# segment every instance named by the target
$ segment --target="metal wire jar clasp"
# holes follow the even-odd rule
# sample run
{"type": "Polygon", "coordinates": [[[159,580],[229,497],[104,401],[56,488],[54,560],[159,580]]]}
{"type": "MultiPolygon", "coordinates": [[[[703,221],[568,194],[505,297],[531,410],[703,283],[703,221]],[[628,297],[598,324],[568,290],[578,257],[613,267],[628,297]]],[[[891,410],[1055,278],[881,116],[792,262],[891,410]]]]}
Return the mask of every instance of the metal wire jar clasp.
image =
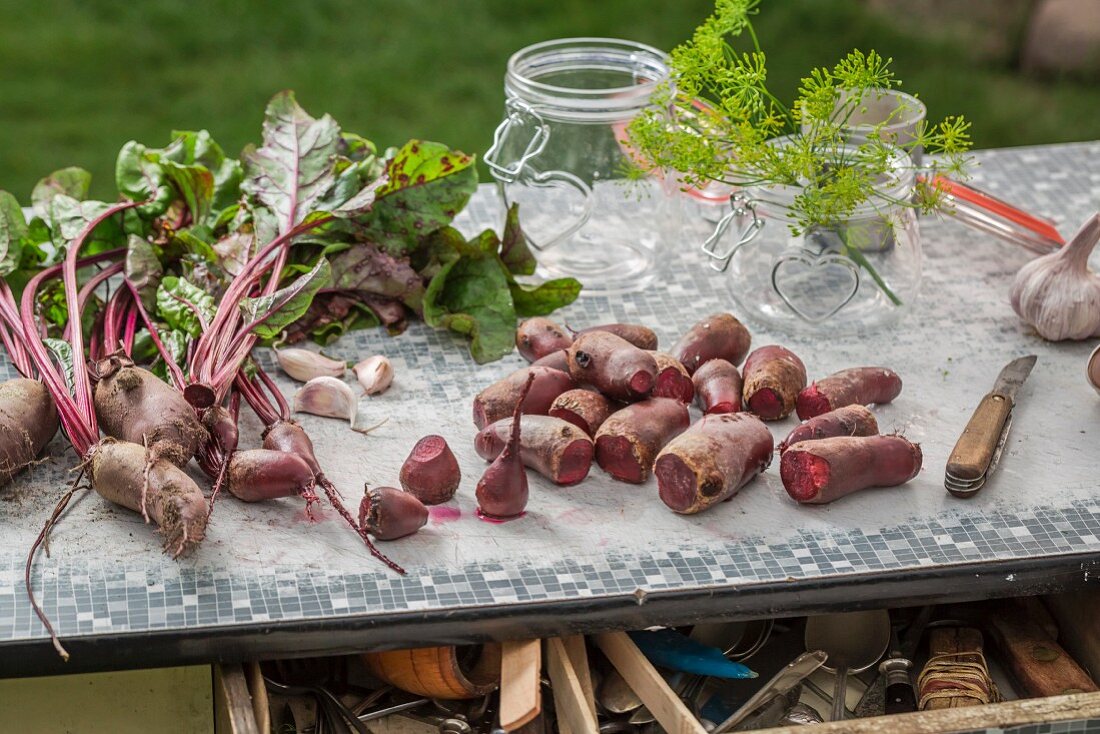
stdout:
{"type": "Polygon", "coordinates": [[[730,196],[730,210],[717,223],[713,232],[705,241],[702,247],[703,252],[712,260],[710,267],[719,272],[724,272],[728,268],[732,258],[739,248],[753,240],[764,226],[764,222],[757,214],[754,199],[743,192],[738,192],[730,196]],[[734,242],[726,249],[719,249],[718,245],[725,236],[730,226],[736,219],[739,229],[734,242]]]}

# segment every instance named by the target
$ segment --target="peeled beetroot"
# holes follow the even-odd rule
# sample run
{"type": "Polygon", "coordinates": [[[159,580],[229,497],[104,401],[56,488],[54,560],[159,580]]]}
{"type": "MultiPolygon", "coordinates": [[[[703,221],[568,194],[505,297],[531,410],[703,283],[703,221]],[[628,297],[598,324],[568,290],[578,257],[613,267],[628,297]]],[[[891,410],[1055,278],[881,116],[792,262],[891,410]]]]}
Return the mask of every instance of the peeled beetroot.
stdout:
{"type": "Polygon", "coordinates": [[[745,413],[709,414],[668,444],[657,457],[654,467],[661,499],[673,511],[684,514],[697,513],[733,496],[745,485],[769,466],[773,456],[773,438],[767,427],[755,416],[745,413]]]}
{"type": "Polygon", "coordinates": [[[626,323],[610,323],[583,329],[575,333],[574,337],[594,332],[604,332],[614,334],[640,349],[647,350],[656,350],[658,345],[658,338],[655,332],[650,328],[640,324],[626,323]]]}
{"type": "Polygon", "coordinates": [[[399,476],[402,488],[426,505],[440,504],[449,501],[456,492],[461,480],[461,472],[456,458],[444,438],[437,435],[429,435],[420,439],[414,446],[401,468],[399,476]]]}
{"type": "Polygon", "coordinates": [[[378,540],[393,540],[413,534],[427,523],[429,515],[427,507],[412,494],[390,487],[365,487],[364,494],[359,507],[359,524],[378,540]]]}
{"type": "Polygon", "coordinates": [[[479,429],[512,414],[517,405],[522,405],[522,413],[546,415],[555,399],[562,393],[578,386],[569,374],[549,367],[532,365],[516,371],[481,391],[475,398],[473,404],[473,421],[479,429]],[[526,398],[519,398],[530,375],[534,378],[526,398]]]}
{"type": "Polygon", "coordinates": [[[879,434],[877,421],[872,412],[862,405],[850,405],[809,419],[792,430],[778,448],[781,453],[791,446],[803,441],[814,440],[842,436],[871,436],[879,434]]]}
{"type": "Polygon", "coordinates": [[[595,437],[597,462],[601,468],[617,480],[634,483],[642,483],[648,478],[657,454],[665,444],[688,428],[690,424],[690,416],[686,405],[677,399],[667,398],[651,398],[628,406],[612,414],[603,424],[595,437]]]}
{"type": "Polygon", "coordinates": [[[691,375],[701,366],[712,359],[724,359],[734,365],[740,364],[749,350],[751,343],[751,335],[745,326],[733,315],[726,313],[717,313],[709,316],[692,326],[670,351],[671,355],[681,362],[691,375]]]}
{"type": "Polygon", "coordinates": [[[611,399],[630,402],[642,399],[650,395],[657,379],[657,366],[652,354],[609,332],[593,331],[578,335],[568,351],[570,374],[577,382],[590,385],[611,399]]]}
{"type": "Polygon", "coordinates": [[[486,470],[477,485],[475,492],[479,510],[484,515],[492,518],[507,519],[519,516],[524,512],[529,496],[529,488],[525,469],[520,454],[521,428],[522,424],[521,405],[529,391],[535,378],[532,374],[527,379],[513,413],[508,440],[499,454],[486,470]]]}
{"type": "Polygon", "coordinates": [[[788,349],[774,345],[757,348],[749,356],[744,364],[742,406],[766,421],[783,419],[794,410],[797,396],[806,385],[806,372],[802,361],[788,349]]]}
{"type": "MultiPolygon", "coordinates": [[[[519,445],[520,459],[525,466],[534,470],[556,484],[565,485],[576,484],[586,477],[590,469],[594,454],[594,442],[585,432],[572,423],[550,416],[526,415],[521,417],[522,435],[519,445]]],[[[499,456],[509,439],[513,427],[511,419],[504,419],[484,428],[475,438],[475,451],[484,459],[491,461],[499,456]]]]}
{"type": "Polygon", "coordinates": [[[696,370],[692,377],[697,401],[704,414],[740,412],[742,405],[742,392],[743,384],[741,374],[733,364],[723,359],[714,359],[706,362],[696,370]]]}
{"type": "Polygon", "coordinates": [[[688,405],[694,400],[695,389],[691,376],[680,362],[669,354],[662,352],[652,351],[658,370],[656,381],[651,396],[674,398],[688,405]]]}
{"type": "Polygon", "coordinates": [[[596,432],[614,409],[608,399],[601,394],[591,390],[577,389],[565,392],[556,398],[549,412],[550,416],[568,421],[578,427],[590,436],[594,436],[596,432]]]}
{"type": "Polygon", "coordinates": [[[829,502],[866,488],[895,486],[906,483],[918,474],[922,466],[923,456],[920,447],[899,435],[861,437],[839,437],[803,442],[789,448],[781,455],[780,472],[784,487],[792,498],[800,503],[820,504],[829,502]]]}
{"type": "Polygon", "coordinates": [[[524,320],[517,328],[515,340],[518,351],[524,359],[532,362],[554,352],[567,349],[574,339],[560,326],[550,319],[542,317],[535,317],[524,320]]]}
{"type": "Polygon", "coordinates": [[[798,394],[796,403],[798,416],[804,420],[848,405],[857,404],[864,405],[889,403],[901,393],[902,385],[900,377],[891,370],[879,367],[860,367],[842,370],[813,383],[798,394]]]}

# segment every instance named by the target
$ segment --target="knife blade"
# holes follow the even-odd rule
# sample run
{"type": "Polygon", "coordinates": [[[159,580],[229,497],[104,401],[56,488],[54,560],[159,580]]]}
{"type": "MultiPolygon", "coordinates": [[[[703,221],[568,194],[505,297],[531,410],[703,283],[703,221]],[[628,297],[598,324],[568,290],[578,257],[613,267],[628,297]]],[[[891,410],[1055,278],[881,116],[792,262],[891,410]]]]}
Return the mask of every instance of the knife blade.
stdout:
{"type": "Polygon", "coordinates": [[[1013,360],[1002,369],[991,391],[985,395],[975,410],[949,457],[945,474],[945,488],[957,497],[969,497],[981,489],[990,473],[994,470],[998,461],[1011,424],[1011,416],[1017,393],[1030,374],[1037,360],[1035,354],[1013,360]]]}

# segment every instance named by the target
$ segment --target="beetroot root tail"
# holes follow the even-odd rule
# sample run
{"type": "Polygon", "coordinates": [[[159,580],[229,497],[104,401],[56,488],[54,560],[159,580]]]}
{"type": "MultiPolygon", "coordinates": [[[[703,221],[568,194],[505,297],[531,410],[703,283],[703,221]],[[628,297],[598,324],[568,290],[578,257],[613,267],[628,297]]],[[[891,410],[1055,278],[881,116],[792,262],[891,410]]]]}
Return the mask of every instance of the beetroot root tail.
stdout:
{"type": "Polygon", "coordinates": [[[392,570],[402,575],[406,575],[406,570],[376,548],[365,527],[361,526],[344,506],[332,482],[322,475],[319,480],[323,490],[330,503],[337,511],[360,536],[364,542],[372,556],[379,560],[392,570]]]}

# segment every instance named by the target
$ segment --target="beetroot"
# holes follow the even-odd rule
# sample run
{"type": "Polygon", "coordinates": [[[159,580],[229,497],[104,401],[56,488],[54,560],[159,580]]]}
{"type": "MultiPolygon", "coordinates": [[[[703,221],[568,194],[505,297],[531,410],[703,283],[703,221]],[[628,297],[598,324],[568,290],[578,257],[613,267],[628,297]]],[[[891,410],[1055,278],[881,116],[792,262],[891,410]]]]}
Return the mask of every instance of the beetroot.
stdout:
{"type": "Polygon", "coordinates": [[[673,511],[684,514],[697,513],[733,496],[745,485],[769,466],[773,455],[773,438],[766,426],[755,416],[745,413],[709,414],[668,444],[657,457],[654,467],[661,499],[673,511]]]}
{"type": "Polygon", "coordinates": [[[531,388],[536,376],[529,375],[514,408],[508,439],[503,448],[484,473],[478,483],[475,491],[479,512],[490,518],[508,519],[521,515],[524,511],[528,500],[529,490],[526,473],[520,454],[520,445],[522,425],[521,405],[531,388]]]}
{"type": "Polygon", "coordinates": [[[262,448],[234,452],[229,460],[227,487],[231,494],[246,503],[291,496],[304,496],[309,503],[316,500],[314,490],[316,482],[313,471],[304,459],[296,454],[262,448]]]}
{"type": "Polygon", "coordinates": [[[97,419],[104,433],[118,439],[147,446],[151,462],[162,457],[182,468],[194,455],[199,447],[207,438],[207,433],[199,421],[194,409],[180,393],[148,371],[135,366],[125,357],[113,356],[96,363],[97,382],[94,389],[94,402],[97,419]]]}
{"type": "Polygon", "coordinates": [[[461,479],[461,472],[456,458],[444,438],[437,435],[428,435],[419,440],[401,467],[399,477],[402,488],[426,505],[440,504],[448,501],[455,495],[461,479]]]}
{"type": "Polygon", "coordinates": [[[35,460],[57,432],[59,421],[55,404],[46,387],[40,381],[23,378],[17,378],[0,383],[0,486],[7,484],[12,478],[35,460]]]}
{"type": "Polygon", "coordinates": [[[670,352],[692,374],[703,364],[713,359],[724,359],[734,365],[740,364],[749,350],[751,343],[751,336],[743,324],[730,313],[717,313],[709,316],[691,327],[670,352]]]}
{"type": "Polygon", "coordinates": [[[814,383],[802,390],[797,397],[797,412],[799,417],[804,420],[853,404],[878,404],[889,403],[900,394],[902,387],[901,379],[896,373],[889,369],[877,367],[861,367],[842,370],[814,383]]]}
{"type": "Polygon", "coordinates": [[[529,376],[534,378],[526,398],[522,400],[522,413],[546,415],[555,399],[563,392],[575,388],[576,384],[569,374],[548,367],[532,365],[516,371],[481,391],[475,398],[473,404],[473,419],[476,426],[480,429],[513,413],[529,376]]]}
{"type": "Polygon", "coordinates": [[[404,537],[415,533],[427,523],[429,515],[427,507],[414,495],[391,487],[365,487],[359,510],[359,525],[379,540],[392,540],[404,537]]]}
{"type": "Polygon", "coordinates": [[[569,361],[570,375],[579,383],[591,385],[609,398],[626,402],[631,402],[645,398],[650,394],[656,382],[657,372],[656,362],[650,353],[611,333],[602,331],[593,331],[577,336],[569,351],[569,361]]]}
{"type": "Polygon", "coordinates": [[[550,416],[567,421],[578,427],[590,436],[594,436],[596,432],[614,409],[609,401],[600,393],[583,389],[575,389],[561,394],[554,402],[549,412],[550,416]]]}
{"type": "Polygon", "coordinates": [[[733,364],[723,359],[714,359],[706,362],[696,370],[692,378],[699,407],[707,414],[740,412],[741,408],[743,382],[740,373],[733,364]]]}
{"type": "Polygon", "coordinates": [[[574,339],[560,326],[550,319],[542,317],[528,318],[518,326],[515,337],[516,346],[520,354],[529,362],[533,362],[554,352],[567,349],[574,339]]]}
{"type": "Polygon", "coordinates": [[[603,424],[595,436],[597,464],[617,480],[634,483],[643,483],[648,477],[658,452],[673,438],[687,429],[690,424],[690,417],[686,405],[678,400],[670,398],[652,398],[628,406],[612,414],[603,424]]]}
{"type": "Polygon", "coordinates": [[[822,504],[870,487],[889,487],[904,484],[916,476],[921,469],[923,458],[920,446],[899,435],[860,437],[837,437],[803,442],[789,448],[781,455],[780,474],[785,488],[790,496],[799,503],[822,504]]]}
{"type": "Polygon", "coordinates": [[[777,449],[782,453],[789,447],[802,441],[815,440],[840,436],[872,436],[878,434],[878,425],[874,415],[863,405],[850,405],[812,418],[793,429],[777,449]]]}
{"type": "Polygon", "coordinates": [[[691,404],[694,398],[695,389],[691,376],[680,362],[669,354],[662,352],[652,351],[658,370],[656,382],[652,392],[652,397],[666,397],[676,399],[686,404],[691,404]]]}
{"type": "Polygon", "coordinates": [[[613,334],[640,349],[649,351],[656,350],[658,346],[658,337],[652,329],[643,325],[628,323],[610,323],[582,329],[574,334],[574,338],[586,334],[597,332],[603,332],[613,334]]]}
{"type": "Polygon", "coordinates": [[[533,362],[531,366],[538,366],[547,367],[559,370],[568,374],[569,370],[567,349],[562,349],[550,353],[533,362]]]}
{"type": "MultiPolygon", "coordinates": [[[[519,447],[520,459],[525,465],[557,484],[564,485],[576,484],[585,478],[589,472],[594,454],[594,445],[592,440],[583,430],[564,420],[548,416],[526,415],[521,418],[522,434],[519,447]]],[[[482,458],[491,461],[498,457],[506,444],[512,428],[512,421],[504,419],[482,429],[475,439],[475,449],[482,458]]]]}
{"type": "Polygon", "coordinates": [[[806,385],[806,372],[802,361],[789,350],[783,347],[773,345],[755,349],[746,360],[743,373],[743,406],[766,421],[783,419],[794,410],[797,396],[806,385]]]}

